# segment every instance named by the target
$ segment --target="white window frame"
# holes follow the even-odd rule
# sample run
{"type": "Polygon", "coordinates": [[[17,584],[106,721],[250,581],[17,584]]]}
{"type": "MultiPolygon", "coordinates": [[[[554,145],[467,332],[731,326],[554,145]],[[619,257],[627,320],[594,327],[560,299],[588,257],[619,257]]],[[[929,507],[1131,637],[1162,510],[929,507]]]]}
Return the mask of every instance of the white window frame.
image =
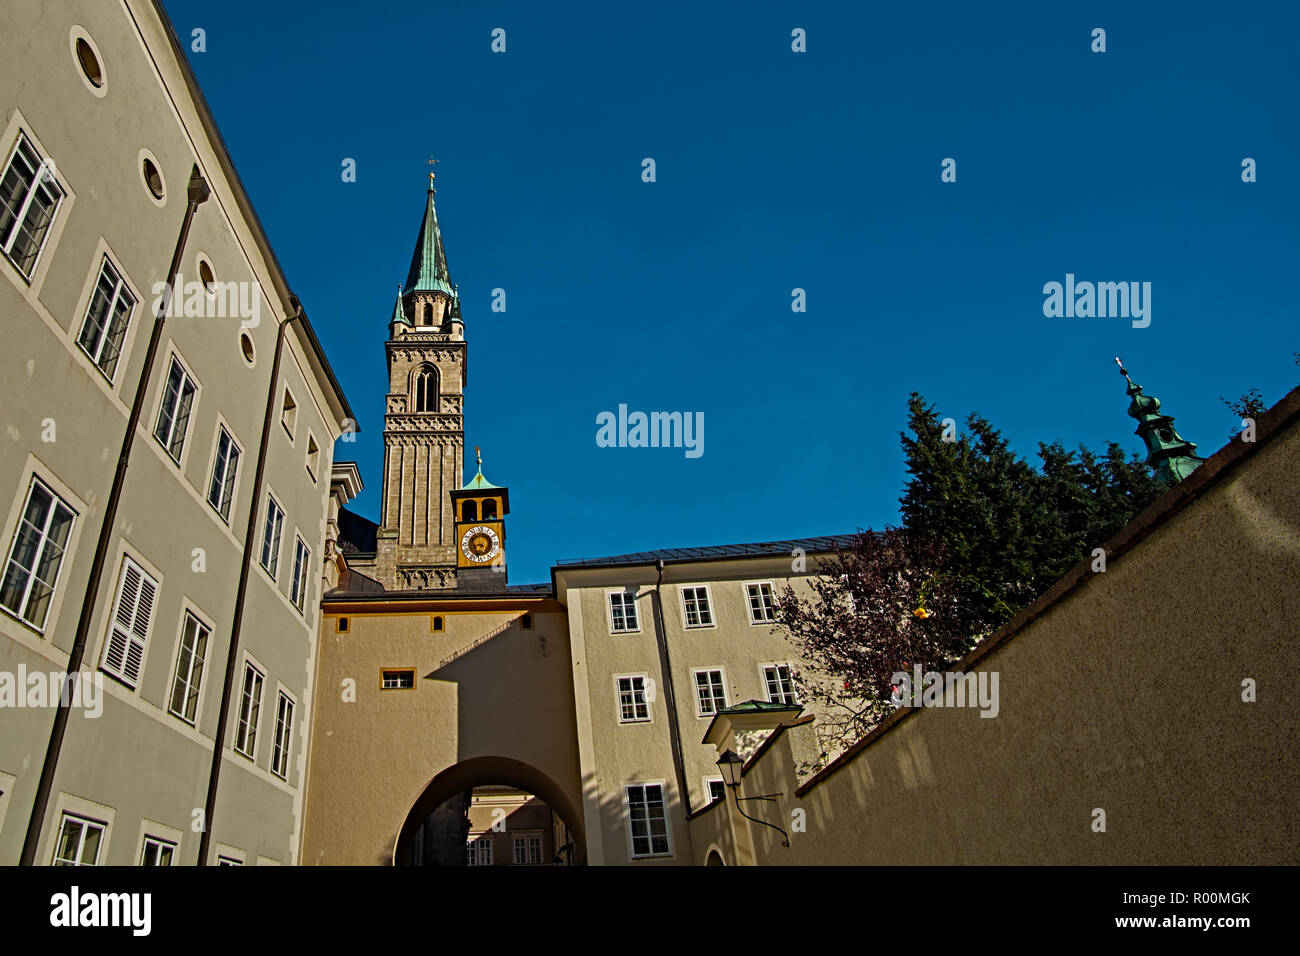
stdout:
{"type": "Polygon", "coordinates": [[[309,428],[307,432],[307,438],[305,452],[305,469],[314,484],[318,479],[321,450],[313,432],[309,428]],[[316,460],[313,462],[313,455],[316,460]]]}
{"type": "Polygon", "coordinates": [[[296,423],[300,406],[290,387],[286,384],[283,389],[280,421],[288,436],[292,446],[295,442],[296,423]]]}
{"type": "Polygon", "coordinates": [[[96,820],[78,813],[64,811],[60,819],[60,825],[55,836],[50,865],[57,866],[97,866],[107,844],[109,823],[96,820]],[[59,850],[64,841],[65,830],[70,823],[80,825],[81,829],[74,858],[70,860],[59,856],[59,850]],[[82,861],[87,835],[91,830],[99,830],[100,837],[95,852],[95,858],[89,862],[82,861]]]}
{"type": "Polygon", "coordinates": [[[43,634],[58,592],[58,585],[76,529],[78,513],[48,482],[33,474],[17,515],[11,542],[4,565],[0,570],[0,582],[8,575],[10,566],[15,564],[28,575],[16,611],[1,603],[0,608],[26,625],[43,634]],[[40,582],[51,590],[41,621],[37,623],[27,617],[34,583],[38,579],[35,572],[45,560],[47,549],[50,545],[48,534],[59,507],[67,511],[71,517],[66,538],[63,544],[52,582],[40,582]],[[15,556],[33,494],[38,486],[51,497],[50,507],[41,529],[35,529],[38,542],[30,570],[16,560],[15,556]]]}
{"type": "MultiPolygon", "coordinates": [[[[662,780],[627,781],[623,786],[624,818],[628,840],[629,857],[634,860],[660,858],[668,858],[673,857],[672,830],[666,781],[662,780]],[[654,835],[652,829],[648,835],[650,851],[645,853],[638,853],[636,849],[631,802],[631,792],[633,788],[642,788],[644,792],[649,787],[658,787],[660,800],[663,811],[664,837],[667,846],[666,850],[659,852],[654,851],[654,835]]],[[[648,795],[644,795],[647,808],[646,824],[649,830],[648,795]]]]}
{"type": "MultiPolygon", "coordinates": [[[[787,661],[773,661],[759,664],[759,672],[764,694],[764,699],[771,703],[777,703],[791,705],[799,703],[798,695],[793,678],[793,665],[787,661]],[[791,700],[778,699],[772,698],[768,676],[768,669],[786,668],[786,680],[789,684],[791,700]]],[[[780,680],[778,670],[778,681],[780,680]]]]}
{"type": "Polygon", "coordinates": [[[493,847],[493,836],[491,831],[477,834],[470,834],[466,843],[466,866],[494,866],[493,847]]]}
{"type": "Polygon", "coordinates": [[[121,558],[117,582],[100,660],[99,669],[135,691],[141,682],[153,624],[156,617],[161,596],[161,577],[132,555],[124,553],[121,558]],[[133,569],[140,577],[130,609],[124,607],[129,576],[133,569]],[[119,654],[121,663],[113,663],[111,658],[119,654]],[[139,618],[144,610],[143,629],[139,618]],[[149,603],[145,606],[146,595],[149,603]]]}
{"type": "Polygon", "coordinates": [[[256,763],[256,750],[261,718],[262,704],[265,690],[266,670],[249,657],[245,657],[240,690],[239,706],[236,716],[236,730],[233,748],[236,752],[256,763]],[[256,673],[256,697],[250,701],[249,689],[250,683],[250,672],[256,673]]]}
{"type": "Polygon", "coordinates": [[[525,831],[512,831],[512,865],[540,865],[544,863],[544,838],[541,830],[529,830],[525,831]],[[532,852],[536,849],[536,859],[532,852]],[[523,857],[521,861],[521,848],[523,857]]]}
{"type": "Polygon", "coordinates": [[[196,726],[201,712],[203,678],[207,663],[207,657],[214,628],[191,608],[187,607],[183,610],[180,633],[178,637],[176,659],[167,705],[169,713],[191,726],[196,726]],[[186,633],[192,620],[194,624],[195,642],[190,651],[185,674],[181,674],[182,661],[186,651],[186,633]],[[179,686],[185,688],[180,712],[175,708],[175,697],[179,686]],[[194,702],[194,713],[191,718],[184,713],[191,698],[194,702]],[[201,634],[202,638],[202,654],[195,654],[201,634]],[[196,658],[198,674],[197,681],[195,675],[196,658]]]}
{"type": "Polygon", "coordinates": [[[411,667],[386,667],[381,669],[381,690],[397,690],[416,689],[416,669],[411,667]],[[400,683],[397,675],[405,675],[410,674],[411,684],[400,683]],[[394,675],[393,683],[389,683],[389,675],[394,675]]]}
{"type": "Polygon", "coordinates": [[[139,862],[139,866],[147,866],[145,860],[149,858],[151,847],[154,851],[153,855],[156,860],[161,858],[161,854],[164,850],[168,852],[168,859],[167,863],[157,862],[153,866],[174,866],[178,847],[175,842],[147,833],[143,839],[139,862]]]}
{"type": "Polygon", "coordinates": [[[95,276],[86,310],[75,340],[78,346],[98,371],[112,385],[115,381],[116,373],[121,364],[135,308],[139,303],[139,299],[125,277],[125,273],[106,253],[101,255],[101,265],[95,276]],[[106,272],[116,279],[112,294],[108,301],[105,323],[93,345],[93,351],[83,342],[99,290],[101,280],[106,272]],[[113,363],[111,372],[105,369],[102,364],[105,347],[112,335],[118,304],[125,299],[130,301],[121,324],[118,353],[113,363]]]}
{"type": "Polygon", "coordinates": [[[219,418],[216,436],[212,454],[212,466],[210,470],[206,500],[225,524],[230,523],[236,499],[239,470],[244,458],[243,449],[226,423],[219,418]],[[221,458],[221,447],[223,435],[228,441],[228,450],[224,463],[221,458]],[[221,469],[218,500],[213,503],[212,496],[218,482],[218,469],[221,469]],[[233,451],[234,465],[230,465],[233,451]],[[224,502],[225,510],[221,510],[224,502]]]}
{"type": "MultiPolygon", "coordinates": [[[[616,715],[620,724],[648,723],[652,721],[650,703],[647,686],[648,679],[646,674],[642,673],[635,674],[619,674],[614,676],[616,715]],[[624,717],[622,681],[640,681],[640,697],[639,706],[645,710],[645,717],[636,716],[629,718],[624,717]]],[[[636,699],[637,689],[633,683],[630,690],[633,695],[633,714],[637,712],[638,703],[636,699]]]]}
{"type": "MultiPolygon", "coordinates": [[[[751,626],[769,625],[775,622],[776,598],[776,589],[773,581],[752,581],[744,583],[746,603],[751,626]],[[753,602],[753,597],[750,592],[750,588],[757,588],[759,592],[759,599],[762,604],[762,590],[765,586],[768,590],[768,596],[770,603],[771,616],[756,618],[753,602]]],[[[763,604],[764,612],[767,613],[767,605],[763,604]]]]}
{"type": "Polygon", "coordinates": [[[278,582],[278,573],[280,554],[282,549],[285,511],[274,493],[268,489],[261,534],[258,545],[259,550],[258,557],[259,564],[270,577],[273,582],[278,582]],[[273,542],[268,539],[268,529],[272,524],[272,506],[278,515],[278,521],[274,523],[275,531],[273,542]],[[268,545],[271,545],[270,552],[268,556],[268,545]]]}
{"type": "Polygon", "coordinates": [[[154,427],[150,432],[172,462],[183,468],[190,443],[188,439],[191,427],[195,421],[201,388],[188,363],[183,360],[178,350],[173,347],[169,350],[165,374],[162,378],[154,427]],[[177,393],[177,403],[171,412],[171,420],[168,425],[166,439],[159,435],[168,400],[168,383],[171,379],[173,367],[178,367],[183,375],[177,393]],[[177,415],[186,381],[193,389],[180,440],[180,447],[174,455],[172,448],[176,443],[177,415]]]}
{"type": "Polygon", "coordinates": [[[706,584],[697,584],[695,585],[684,585],[679,588],[683,628],[692,630],[713,628],[717,626],[710,587],[706,584]],[[700,623],[690,624],[690,617],[687,594],[688,590],[696,594],[697,610],[697,615],[700,619],[700,623]],[[702,590],[704,597],[703,615],[699,614],[698,594],[702,590]],[[704,614],[708,616],[708,622],[703,621],[704,614]]]}
{"type": "Polygon", "coordinates": [[[696,716],[700,718],[712,718],[720,710],[730,705],[725,670],[722,666],[693,668],[691,672],[692,676],[692,686],[695,698],[696,710],[696,716]],[[718,677],[718,683],[722,689],[723,702],[720,707],[716,706],[716,700],[712,693],[714,682],[711,677],[709,681],[710,693],[710,700],[714,702],[715,710],[704,712],[698,675],[703,674],[711,675],[716,673],[718,677]]]}
{"type": "Polygon", "coordinates": [[[607,590],[605,603],[610,635],[640,633],[640,615],[635,590],[630,588],[607,590]],[[634,627],[619,627],[614,605],[617,598],[620,602],[619,610],[622,615],[624,624],[626,624],[627,609],[630,603],[634,627]]]}
{"type": "Polygon", "coordinates": [[[311,552],[301,535],[295,531],[295,541],[293,571],[293,578],[290,584],[290,601],[300,613],[305,615],[305,604],[306,594],[310,584],[311,558],[311,552]]]}
{"type": "Polygon", "coordinates": [[[287,781],[292,749],[293,723],[296,701],[282,686],[277,686],[277,695],[275,731],[272,745],[271,772],[276,776],[287,781]],[[288,719],[284,721],[284,706],[287,702],[288,708],[288,719]]]}
{"type": "Polygon", "coordinates": [[[20,128],[17,137],[7,156],[4,168],[0,175],[0,182],[7,178],[22,147],[26,146],[29,155],[24,157],[23,162],[29,166],[34,159],[36,166],[32,183],[25,187],[24,194],[7,234],[0,234],[0,251],[27,285],[31,284],[50,236],[53,232],[68,191],[59,180],[49,159],[42,154],[31,137],[20,128]],[[30,262],[30,268],[26,272],[12,256],[13,247],[20,231],[25,225],[38,189],[43,188],[52,196],[53,201],[46,226],[30,262]]]}
{"type": "Polygon", "coordinates": [[[702,778],[704,796],[706,805],[711,804],[716,799],[713,795],[712,790],[712,784],[718,784],[722,788],[720,798],[725,801],[726,791],[725,779],[721,776],[713,775],[711,776],[707,775],[702,778]]]}

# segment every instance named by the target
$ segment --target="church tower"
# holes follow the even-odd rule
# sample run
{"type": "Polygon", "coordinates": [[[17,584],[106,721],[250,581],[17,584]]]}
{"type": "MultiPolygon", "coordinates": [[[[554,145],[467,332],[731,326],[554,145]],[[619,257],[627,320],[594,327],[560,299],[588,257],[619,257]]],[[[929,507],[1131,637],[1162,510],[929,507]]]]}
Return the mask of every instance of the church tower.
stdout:
{"type": "Polygon", "coordinates": [[[1126,392],[1131,399],[1128,414],[1139,422],[1135,433],[1144,441],[1148,451],[1146,463],[1158,478],[1167,484],[1176,484],[1190,475],[1205,459],[1195,454],[1197,445],[1184,439],[1174,427],[1174,418],[1162,412],[1160,399],[1144,394],[1141,386],[1133,382],[1121,360],[1116,356],[1115,361],[1127,383],[1126,392]]]}
{"type": "Polygon", "coordinates": [[[464,463],[463,393],[467,382],[467,350],[457,288],[451,283],[435,207],[434,175],[430,173],[425,209],[405,284],[398,290],[385,347],[389,379],[384,431],[384,467],[380,526],[376,535],[376,576],[387,590],[457,587],[456,519],[450,493],[461,488],[464,463]]]}

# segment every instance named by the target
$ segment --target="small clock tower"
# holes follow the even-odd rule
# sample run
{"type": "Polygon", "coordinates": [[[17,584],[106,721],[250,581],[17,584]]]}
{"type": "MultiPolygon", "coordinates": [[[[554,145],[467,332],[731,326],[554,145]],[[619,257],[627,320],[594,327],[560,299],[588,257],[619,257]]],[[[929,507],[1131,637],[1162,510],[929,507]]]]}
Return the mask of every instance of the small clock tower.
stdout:
{"type": "Polygon", "coordinates": [[[508,489],[491,483],[483,476],[481,450],[476,446],[477,473],[469,483],[449,493],[455,520],[455,537],[457,552],[457,587],[461,589],[492,591],[504,591],[506,570],[504,516],[509,513],[508,489]]]}

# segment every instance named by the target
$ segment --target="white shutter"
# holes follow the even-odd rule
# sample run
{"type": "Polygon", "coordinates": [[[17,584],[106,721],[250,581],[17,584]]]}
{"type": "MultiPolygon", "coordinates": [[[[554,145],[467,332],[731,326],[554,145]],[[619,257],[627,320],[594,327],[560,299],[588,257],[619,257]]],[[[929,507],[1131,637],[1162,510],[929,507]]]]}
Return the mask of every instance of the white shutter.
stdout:
{"type": "Polygon", "coordinates": [[[124,558],[115,609],[102,665],[102,669],[134,688],[139,680],[148,633],[157,591],[157,583],[129,558],[124,558]]]}

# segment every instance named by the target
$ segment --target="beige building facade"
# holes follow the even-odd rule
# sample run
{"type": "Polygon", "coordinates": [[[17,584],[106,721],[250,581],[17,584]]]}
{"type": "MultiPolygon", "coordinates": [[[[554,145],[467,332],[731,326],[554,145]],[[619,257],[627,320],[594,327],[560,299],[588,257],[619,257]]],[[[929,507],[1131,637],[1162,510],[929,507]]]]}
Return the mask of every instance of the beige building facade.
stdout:
{"type": "Polygon", "coordinates": [[[270,248],[160,5],[149,0],[73,1],[56,4],[8,4],[0,37],[0,247],[0,305],[7,340],[0,354],[0,548],[0,863],[194,864],[206,842],[208,863],[295,863],[300,846],[332,448],[350,426],[351,412],[270,248]],[[79,653],[84,694],[59,709],[60,674],[79,653]],[[155,342],[155,313],[170,276],[176,290],[155,342]],[[61,709],[66,718],[60,739],[50,745],[61,709]]]}

